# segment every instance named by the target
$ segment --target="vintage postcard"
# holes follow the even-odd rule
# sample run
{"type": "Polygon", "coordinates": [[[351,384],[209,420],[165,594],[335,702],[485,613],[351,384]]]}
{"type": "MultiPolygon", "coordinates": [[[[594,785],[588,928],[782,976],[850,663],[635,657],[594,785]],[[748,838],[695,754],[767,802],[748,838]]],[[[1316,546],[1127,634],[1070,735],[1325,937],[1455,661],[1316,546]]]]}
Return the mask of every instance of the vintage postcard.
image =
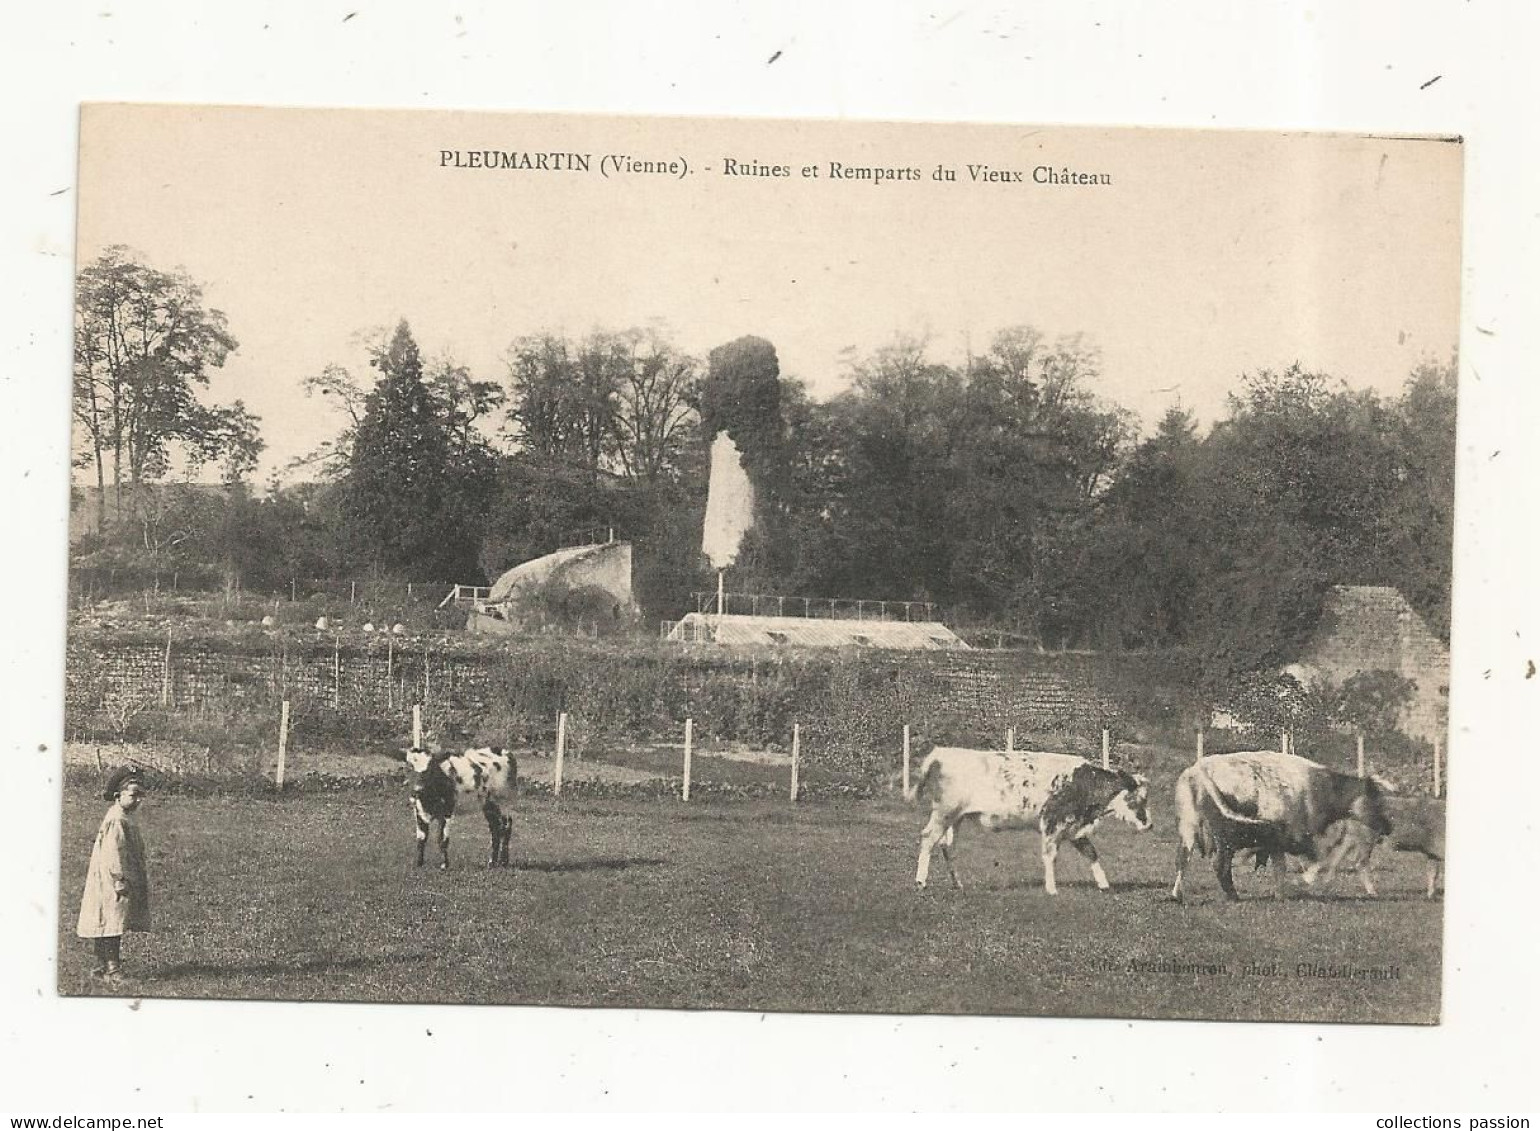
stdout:
{"type": "Polygon", "coordinates": [[[641,118],[97,104],[81,111],[59,988],[62,995],[1434,1024],[1440,1017],[1462,171],[1459,139],[991,125],[641,118]]]}

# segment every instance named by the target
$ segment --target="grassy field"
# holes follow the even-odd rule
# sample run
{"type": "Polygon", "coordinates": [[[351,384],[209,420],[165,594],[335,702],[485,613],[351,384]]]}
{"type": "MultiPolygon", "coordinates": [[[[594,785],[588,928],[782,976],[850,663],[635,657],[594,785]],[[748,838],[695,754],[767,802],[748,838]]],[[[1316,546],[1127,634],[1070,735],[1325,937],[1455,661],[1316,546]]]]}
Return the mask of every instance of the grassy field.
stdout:
{"type": "MultiPolygon", "coordinates": [[[[957,860],[968,890],[912,890],[920,812],[897,801],[816,804],[525,799],[515,818],[512,869],[486,871],[486,829],[477,816],[456,822],[455,869],[414,868],[411,822],[403,792],[377,786],[275,798],[154,795],[143,814],[151,861],[156,932],[124,941],[131,975],[115,992],[131,996],[719,1008],[750,1010],[972,1013],[1293,1020],[1431,1022],[1438,1016],[1442,904],[1422,901],[1420,862],[1387,856],[1379,874],[1380,900],[1364,900],[1347,877],[1328,896],[1273,900],[1271,876],[1238,876],[1245,903],[1225,905],[1207,863],[1201,860],[1188,906],[1169,903],[1174,832],[1156,809],[1157,830],[1142,835],[1108,821],[1097,836],[1115,891],[1098,893],[1078,855],[1060,855],[1058,898],[1042,892],[1035,834],[960,832],[957,860]],[[1304,965],[1394,968],[1383,980],[1305,977],[1304,965]],[[1205,967],[1170,972],[1160,964],[1205,967]]],[[[87,977],[87,945],[73,936],[79,889],[102,804],[81,787],[70,787],[64,806],[59,988],[66,995],[101,992],[87,977]]]]}

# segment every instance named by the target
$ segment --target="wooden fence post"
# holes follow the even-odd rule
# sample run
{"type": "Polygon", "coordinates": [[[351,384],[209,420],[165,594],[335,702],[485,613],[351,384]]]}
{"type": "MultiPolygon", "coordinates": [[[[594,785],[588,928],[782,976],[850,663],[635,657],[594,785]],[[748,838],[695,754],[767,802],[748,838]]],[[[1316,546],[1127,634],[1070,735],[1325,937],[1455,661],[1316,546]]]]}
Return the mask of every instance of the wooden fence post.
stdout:
{"type": "Polygon", "coordinates": [[[1110,768],[1110,734],[1108,729],[1104,728],[1102,731],[1102,765],[1104,769],[1110,768]]]}
{"type": "Polygon", "coordinates": [[[688,803],[690,792],[693,737],[693,718],[687,718],[685,724],[682,800],[688,803]]]}
{"type": "Polygon", "coordinates": [[[798,800],[799,778],[800,744],[800,724],[794,722],[792,742],[790,800],[794,803],[798,800]]]}
{"type": "Polygon", "coordinates": [[[341,705],[340,672],[340,636],[334,636],[334,709],[340,711],[341,705]]]}
{"type": "Polygon", "coordinates": [[[903,796],[907,799],[910,793],[910,755],[911,743],[910,724],[904,724],[902,739],[902,768],[901,775],[903,796]]]}
{"type": "Polygon", "coordinates": [[[1014,753],[1014,727],[1008,727],[1006,733],[1006,753],[1014,753]]]}
{"type": "Polygon", "coordinates": [[[1360,778],[1366,776],[1365,745],[1363,733],[1361,731],[1356,734],[1357,773],[1360,778]]]}
{"type": "Polygon", "coordinates": [[[286,764],[287,737],[289,726],[290,702],[286,699],[282,701],[276,773],[275,777],[277,790],[282,791],[284,787],[286,764]]]}
{"type": "Polygon", "coordinates": [[[553,792],[555,796],[560,796],[563,780],[563,774],[566,742],[567,720],[567,712],[560,712],[558,718],[555,761],[553,777],[553,792]]]}
{"type": "Polygon", "coordinates": [[[386,677],[387,699],[387,710],[393,710],[394,692],[393,647],[393,637],[387,637],[387,668],[386,677]]]}
{"type": "Polygon", "coordinates": [[[1442,796],[1441,738],[1435,735],[1433,742],[1434,798],[1442,796]]]}
{"type": "Polygon", "coordinates": [[[168,627],[166,644],[164,653],[161,695],[161,705],[170,707],[171,697],[171,664],[172,630],[168,627]]]}
{"type": "Polygon", "coordinates": [[[1196,757],[1194,762],[1199,762],[1203,759],[1204,755],[1205,735],[1204,728],[1200,726],[1197,730],[1196,757]]]}

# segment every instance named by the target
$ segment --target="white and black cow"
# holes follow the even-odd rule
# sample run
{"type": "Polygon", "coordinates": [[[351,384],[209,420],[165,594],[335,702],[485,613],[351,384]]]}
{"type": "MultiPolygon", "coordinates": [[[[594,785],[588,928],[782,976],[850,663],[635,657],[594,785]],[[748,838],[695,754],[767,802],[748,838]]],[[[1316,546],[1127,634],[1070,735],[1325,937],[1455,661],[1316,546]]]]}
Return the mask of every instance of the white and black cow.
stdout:
{"type": "Polygon", "coordinates": [[[408,770],[412,804],[416,825],[416,865],[423,865],[425,849],[433,821],[440,824],[441,868],[449,868],[450,825],[456,812],[462,805],[478,807],[485,816],[492,837],[488,866],[507,865],[513,818],[503,811],[514,803],[517,781],[517,762],[511,754],[499,748],[468,749],[461,753],[433,752],[415,747],[392,756],[404,761],[408,770]]]}
{"type": "Polygon", "coordinates": [[[1310,861],[1303,878],[1308,885],[1315,880],[1323,834],[1338,821],[1355,820],[1377,836],[1391,831],[1378,781],[1334,770],[1297,756],[1267,750],[1208,756],[1183,770],[1177,781],[1175,795],[1178,836],[1176,877],[1170,897],[1182,900],[1184,873],[1192,850],[1216,854],[1215,868],[1222,891],[1229,900],[1238,899],[1232,876],[1232,859],[1238,850],[1255,849],[1259,868],[1270,859],[1275,864],[1281,894],[1286,855],[1302,856],[1310,861]]]}
{"type": "Polygon", "coordinates": [[[1426,899],[1434,899],[1444,862],[1445,800],[1424,796],[1387,793],[1381,800],[1392,829],[1381,839],[1355,821],[1342,822],[1338,829],[1339,839],[1321,872],[1320,881],[1324,887],[1340,867],[1356,868],[1366,893],[1371,896],[1377,895],[1372,876],[1372,855],[1377,845],[1383,843],[1394,850],[1422,855],[1428,861],[1426,899]]]}
{"type": "Polygon", "coordinates": [[[1004,753],[938,746],[924,759],[910,799],[923,793],[931,803],[931,815],[921,834],[916,884],[925,887],[932,853],[939,844],[955,887],[961,888],[951,854],[957,824],[971,817],[985,830],[1037,827],[1040,833],[1046,892],[1056,895],[1055,860],[1060,845],[1067,840],[1087,859],[1098,887],[1106,891],[1110,886],[1089,835],[1103,816],[1116,816],[1142,831],[1152,825],[1147,811],[1148,790],[1145,778],[1120,770],[1107,770],[1075,755],[1039,752],[1004,753]]]}

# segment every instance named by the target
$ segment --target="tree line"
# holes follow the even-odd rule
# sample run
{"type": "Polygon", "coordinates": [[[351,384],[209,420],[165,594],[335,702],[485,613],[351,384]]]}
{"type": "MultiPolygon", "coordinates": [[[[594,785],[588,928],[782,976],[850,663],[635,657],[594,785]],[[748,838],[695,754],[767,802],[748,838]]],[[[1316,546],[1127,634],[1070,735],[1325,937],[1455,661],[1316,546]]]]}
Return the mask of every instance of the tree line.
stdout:
{"type": "Polygon", "coordinates": [[[1130,413],[1097,393],[1101,358],[1089,338],[1013,325],[959,364],[937,360],[917,336],[845,357],[847,391],[821,402],[781,369],[773,342],[745,336],[691,358],[659,327],[514,336],[497,375],[475,375],[451,358],[425,358],[405,320],[368,341],[369,375],[332,365],[303,380],[305,394],[340,406],[338,434],[293,469],[305,482],[256,490],[249,481],[262,447],[259,422],[241,405],[205,407],[196,394],[238,344],[189,278],[155,270],[115,247],[79,273],[75,368],[76,462],[96,483],[100,533],[79,545],[81,559],[201,564],[242,578],[247,588],[281,587],[290,576],[372,576],[485,582],[513,564],[566,544],[575,530],[610,527],[635,544],[637,597],[651,617],[677,616],[711,580],[699,552],[710,438],[731,432],[756,488],[757,518],[733,570],[732,587],[764,593],[935,601],[952,621],[991,626],[1050,648],[1192,649],[1214,675],[1256,671],[1285,661],[1317,622],[1331,584],[1395,585],[1446,639],[1451,569],[1456,359],[1420,364],[1395,397],[1358,389],[1296,365],[1238,374],[1223,417],[1206,430],[1178,407],[1142,438],[1130,413]],[[171,489],[172,452],[190,469],[220,468],[222,492],[171,489]]]}

